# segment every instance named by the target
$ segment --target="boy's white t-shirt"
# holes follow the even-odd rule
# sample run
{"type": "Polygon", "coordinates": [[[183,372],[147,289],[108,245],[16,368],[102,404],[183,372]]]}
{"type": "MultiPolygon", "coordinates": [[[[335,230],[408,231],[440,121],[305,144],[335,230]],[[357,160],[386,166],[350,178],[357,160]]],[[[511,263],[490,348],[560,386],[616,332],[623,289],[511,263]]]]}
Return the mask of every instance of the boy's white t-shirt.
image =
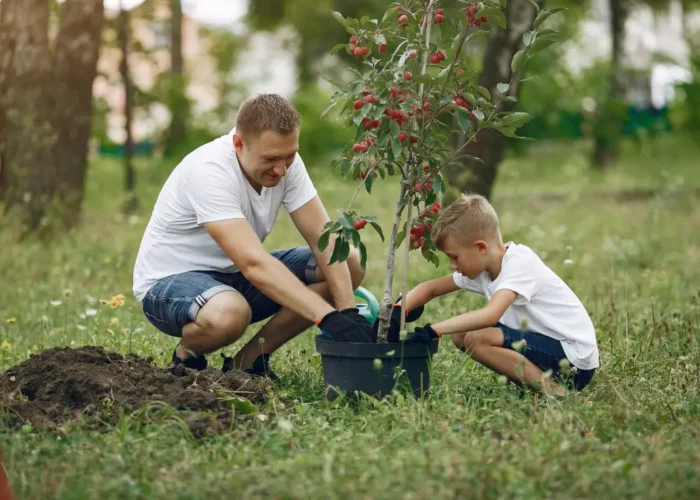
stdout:
{"type": "Polygon", "coordinates": [[[243,175],[237,159],[232,137],[234,131],[200,147],[184,158],[173,171],[161,190],[141,243],[135,265],[133,279],[133,292],[138,300],[142,301],[148,290],[155,282],[170,275],[197,270],[238,272],[237,266],[209,234],[203,224],[226,219],[246,219],[262,243],[272,230],[281,205],[290,214],[311,200],[318,194],[298,153],[279,185],[269,188],[263,187],[259,195],[243,175]]]}
{"type": "Polygon", "coordinates": [[[484,295],[489,301],[499,290],[507,289],[515,292],[519,295],[499,320],[501,324],[517,330],[521,329],[524,319],[527,324],[527,330],[548,336],[560,341],[568,360],[578,369],[587,370],[599,367],[599,355],[594,327],[590,318],[582,303],[566,283],[549,268],[544,263],[529,247],[509,242],[503,258],[501,272],[494,281],[486,271],[472,281],[457,271],[453,275],[454,283],[460,288],[484,295]]]}

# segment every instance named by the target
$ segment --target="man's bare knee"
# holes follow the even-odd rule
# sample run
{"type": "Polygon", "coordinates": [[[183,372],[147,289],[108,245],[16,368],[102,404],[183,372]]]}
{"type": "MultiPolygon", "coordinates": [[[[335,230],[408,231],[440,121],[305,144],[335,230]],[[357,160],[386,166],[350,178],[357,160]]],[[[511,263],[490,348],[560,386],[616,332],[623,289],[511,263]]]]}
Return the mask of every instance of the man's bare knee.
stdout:
{"type": "Polygon", "coordinates": [[[204,331],[209,334],[228,339],[234,340],[240,336],[245,330],[250,322],[252,314],[250,307],[243,297],[238,292],[222,292],[209,299],[200,310],[195,321],[198,326],[204,331]]]}

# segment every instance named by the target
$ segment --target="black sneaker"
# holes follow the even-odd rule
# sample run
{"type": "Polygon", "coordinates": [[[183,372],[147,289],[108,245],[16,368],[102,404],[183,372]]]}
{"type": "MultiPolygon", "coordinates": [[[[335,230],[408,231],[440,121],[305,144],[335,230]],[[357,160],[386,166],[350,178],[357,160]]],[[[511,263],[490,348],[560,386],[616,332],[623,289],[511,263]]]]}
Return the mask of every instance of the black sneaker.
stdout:
{"type": "Polygon", "coordinates": [[[174,349],[172,356],[172,361],[175,366],[182,365],[187,368],[199,371],[205,370],[207,368],[208,364],[206,357],[202,355],[195,357],[190,357],[184,360],[178,357],[176,353],[177,349],[174,349]]]}

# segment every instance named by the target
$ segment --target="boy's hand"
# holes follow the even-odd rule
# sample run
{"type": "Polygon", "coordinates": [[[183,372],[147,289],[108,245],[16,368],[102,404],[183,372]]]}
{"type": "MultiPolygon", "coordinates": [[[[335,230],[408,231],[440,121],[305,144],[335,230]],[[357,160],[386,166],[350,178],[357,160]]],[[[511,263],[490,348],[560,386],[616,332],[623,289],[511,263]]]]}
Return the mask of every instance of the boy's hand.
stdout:
{"type": "Polygon", "coordinates": [[[329,335],[335,341],[344,342],[367,343],[371,343],[372,341],[370,334],[349,317],[335,310],[326,315],[317,323],[318,327],[329,335]]]}
{"type": "Polygon", "coordinates": [[[430,343],[435,339],[441,337],[440,333],[434,330],[429,323],[424,326],[416,328],[414,332],[407,337],[405,341],[407,343],[430,343]]]}
{"type": "Polygon", "coordinates": [[[359,308],[349,308],[344,310],[340,311],[343,315],[350,319],[364,332],[370,337],[372,343],[376,343],[377,339],[377,332],[372,326],[366,318],[359,314],[359,308]]]}
{"type": "MultiPolygon", "coordinates": [[[[401,298],[400,296],[392,310],[389,329],[387,336],[387,343],[398,343],[400,339],[401,306],[400,304],[401,298]]],[[[413,322],[420,318],[422,316],[424,309],[422,305],[408,312],[406,316],[406,323],[413,322]]],[[[375,339],[377,334],[379,326],[379,319],[377,319],[373,325],[373,329],[375,333],[375,339]]]]}

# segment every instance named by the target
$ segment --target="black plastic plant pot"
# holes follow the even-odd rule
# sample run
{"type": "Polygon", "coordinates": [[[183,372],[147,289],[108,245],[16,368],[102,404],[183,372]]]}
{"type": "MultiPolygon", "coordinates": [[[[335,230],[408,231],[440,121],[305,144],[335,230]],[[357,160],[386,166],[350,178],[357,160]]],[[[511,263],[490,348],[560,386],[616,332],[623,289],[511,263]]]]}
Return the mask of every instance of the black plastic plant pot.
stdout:
{"type": "Polygon", "coordinates": [[[371,344],[338,342],[324,339],[317,335],[316,340],[316,348],[321,355],[327,398],[332,401],[341,395],[354,396],[364,394],[380,398],[387,396],[395,389],[407,389],[417,396],[424,396],[430,388],[430,362],[432,355],[436,353],[439,345],[438,339],[428,344],[424,343],[406,344],[371,344]]]}

